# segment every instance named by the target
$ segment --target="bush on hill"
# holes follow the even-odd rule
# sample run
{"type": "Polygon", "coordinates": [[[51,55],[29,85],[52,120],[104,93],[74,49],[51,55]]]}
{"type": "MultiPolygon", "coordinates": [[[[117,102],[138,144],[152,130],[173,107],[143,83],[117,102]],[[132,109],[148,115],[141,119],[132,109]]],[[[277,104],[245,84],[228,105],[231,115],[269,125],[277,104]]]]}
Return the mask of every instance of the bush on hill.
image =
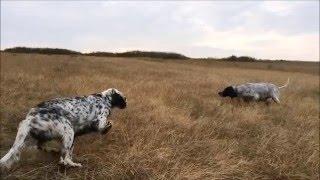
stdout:
{"type": "Polygon", "coordinates": [[[221,60],[231,61],[244,62],[252,62],[257,60],[257,59],[252,57],[246,56],[240,56],[238,57],[234,55],[231,56],[226,58],[221,58],[221,60]]]}
{"type": "Polygon", "coordinates": [[[33,53],[46,54],[50,55],[51,54],[59,54],[70,55],[83,54],[79,52],[66,49],[52,48],[38,48],[20,47],[15,47],[13,48],[8,48],[4,50],[4,52],[19,53],[33,53]]]}
{"type": "Polygon", "coordinates": [[[173,59],[187,59],[189,58],[181,54],[169,52],[162,52],[144,51],[129,51],[127,52],[119,53],[101,52],[95,52],[86,54],[86,55],[93,56],[113,57],[146,57],[154,58],[173,59]]]}

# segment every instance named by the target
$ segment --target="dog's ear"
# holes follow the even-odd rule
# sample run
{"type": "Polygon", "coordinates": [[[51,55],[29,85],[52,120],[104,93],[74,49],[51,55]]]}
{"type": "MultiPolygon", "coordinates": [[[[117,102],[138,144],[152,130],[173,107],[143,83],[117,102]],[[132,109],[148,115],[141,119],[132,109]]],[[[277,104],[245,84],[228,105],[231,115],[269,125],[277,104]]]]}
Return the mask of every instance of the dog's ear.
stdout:
{"type": "Polygon", "coordinates": [[[119,92],[113,89],[113,93],[111,95],[111,103],[112,107],[117,107],[121,109],[124,109],[126,106],[126,97],[124,96],[119,92]]]}
{"type": "Polygon", "coordinates": [[[232,98],[237,97],[238,96],[236,91],[235,91],[234,87],[230,86],[228,88],[228,93],[229,95],[228,96],[232,98]]]}
{"type": "Polygon", "coordinates": [[[229,86],[225,88],[224,91],[219,93],[219,95],[223,97],[228,97],[226,96],[233,98],[238,96],[235,90],[232,86],[229,86]]]}

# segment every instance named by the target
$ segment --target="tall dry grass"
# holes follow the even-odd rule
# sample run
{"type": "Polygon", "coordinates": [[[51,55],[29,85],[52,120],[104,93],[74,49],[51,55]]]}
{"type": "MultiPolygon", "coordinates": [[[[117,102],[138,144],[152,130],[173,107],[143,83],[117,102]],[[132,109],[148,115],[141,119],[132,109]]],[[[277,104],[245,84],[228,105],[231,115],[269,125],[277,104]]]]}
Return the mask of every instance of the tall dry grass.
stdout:
{"type": "MultiPolygon", "coordinates": [[[[302,66],[300,72],[292,72],[296,66],[289,63],[280,71],[259,63],[251,64],[249,69],[232,63],[213,63],[169,60],[165,61],[142,59],[85,57],[81,56],[57,56],[13,54],[1,53],[1,113],[0,156],[3,156],[13,143],[18,123],[24,118],[29,109],[41,101],[56,97],[82,95],[98,92],[111,87],[115,87],[124,92],[128,98],[128,107],[124,110],[115,110],[110,118],[115,124],[108,135],[89,134],[78,138],[75,143],[75,160],[84,164],[83,168],[65,168],[58,165],[58,155],[45,153],[32,149],[26,149],[22,155],[21,160],[10,171],[3,171],[1,175],[3,179],[319,179],[319,78],[318,73],[319,63],[302,66]],[[267,106],[263,103],[241,103],[219,98],[217,92],[227,85],[255,81],[268,81],[279,85],[284,83],[289,76],[292,82],[287,89],[282,90],[281,103],[267,106]]],[[[58,146],[54,142],[48,146],[58,146]]],[[[272,67],[277,67],[277,63],[273,63],[272,67]]]]}

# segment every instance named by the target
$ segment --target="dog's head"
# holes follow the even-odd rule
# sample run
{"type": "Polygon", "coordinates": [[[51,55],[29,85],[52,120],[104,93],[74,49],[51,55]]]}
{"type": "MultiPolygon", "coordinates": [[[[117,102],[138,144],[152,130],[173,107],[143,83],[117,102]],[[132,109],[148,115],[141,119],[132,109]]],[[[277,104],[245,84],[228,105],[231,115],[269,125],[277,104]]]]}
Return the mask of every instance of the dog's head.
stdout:
{"type": "Polygon", "coordinates": [[[112,108],[115,107],[122,109],[126,108],[127,104],[127,100],[125,96],[124,97],[123,93],[118,90],[114,88],[111,88],[107,90],[102,93],[103,95],[111,97],[110,98],[111,102],[111,106],[112,108]]]}
{"type": "Polygon", "coordinates": [[[233,98],[238,96],[236,91],[235,90],[232,86],[227,86],[229,87],[226,87],[223,91],[218,93],[221,97],[229,97],[233,98]]]}

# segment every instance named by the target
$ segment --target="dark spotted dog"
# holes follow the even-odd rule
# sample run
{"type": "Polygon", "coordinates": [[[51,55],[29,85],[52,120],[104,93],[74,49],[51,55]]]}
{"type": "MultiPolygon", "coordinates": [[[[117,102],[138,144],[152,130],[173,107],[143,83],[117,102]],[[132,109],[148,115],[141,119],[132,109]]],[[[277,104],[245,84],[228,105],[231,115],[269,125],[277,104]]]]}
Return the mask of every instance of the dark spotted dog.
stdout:
{"type": "Polygon", "coordinates": [[[27,137],[29,136],[37,141],[38,148],[42,150],[42,145],[47,141],[55,139],[61,140],[62,144],[60,163],[64,165],[75,166],[81,167],[81,163],[74,163],[72,160],[72,155],[74,138],[77,136],[88,133],[93,132],[107,133],[111,127],[111,123],[106,119],[110,114],[112,108],[117,107],[121,109],[126,108],[126,98],[119,90],[112,88],[102,92],[87,96],[68,98],[60,98],[47,101],[41,103],[36,107],[31,109],[24,120],[20,123],[15,141],[12,147],[9,151],[0,161],[0,165],[9,168],[13,162],[19,160],[19,155],[27,137]]]}
{"type": "Polygon", "coordinates": [[[239,85],[231,86],[226,87],[223,91],[218,93],[221,97],[229,97],[233,98],[237,97],[241,98],[246,101],[265,101],[267,102],[272,99],[275,103],[280,103],[280,89],[283,88],[287,87],[289,83],[289,79],[288,79],[285,85],[284,85],[280,87],[271,83],[248,83],[239,85]]]}

